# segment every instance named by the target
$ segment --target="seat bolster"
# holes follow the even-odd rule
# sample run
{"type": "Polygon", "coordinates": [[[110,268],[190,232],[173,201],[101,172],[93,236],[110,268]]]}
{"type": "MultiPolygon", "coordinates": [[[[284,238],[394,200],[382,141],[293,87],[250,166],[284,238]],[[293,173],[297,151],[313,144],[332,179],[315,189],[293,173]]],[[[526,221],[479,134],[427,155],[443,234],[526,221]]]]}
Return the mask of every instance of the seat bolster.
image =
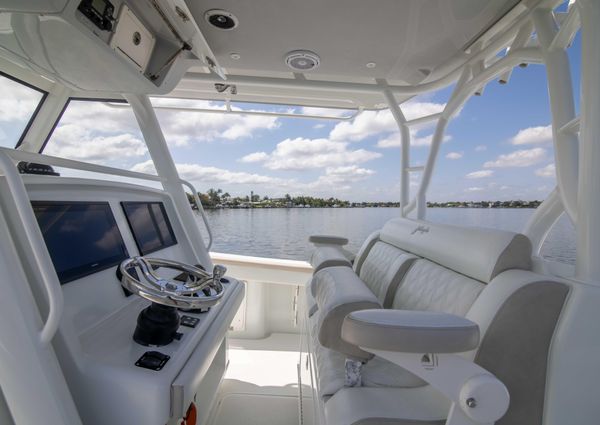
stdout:
{"type": "Polygon", "coordinates": [[[318,324],[318,340],[324,347],[334,350],[356,359],[363,360],[370,359],[372,355],[341,339],[341,330],[344,319],[350,312],[367,309],[374,309],[382,307],[376,297],[355,273],[349,267],[333,267],[322,270],[315,275],[314,279],[318,280],[316,288],[316,294],[315,298],[317,302],[319,319],[318,324]]]}
{"type": "Polygon", "coordinates": [[[395,260],[393,264],[389,267],[385,281],[388,282],[385,294],[380,294],[383,296],[382,303],[384,308],[392,308],[396,292],[402,282],[404,277],[414,262],[418,257],[411,254],[404,254],[395,260]]]}
{"type": "Polygon", "coordinates": [[[367,237],[367,238],[363,243],[361,247],[355,257],[353,267],[357,275],[360,275],[361,267],[369,252],[373,246],[379,239],[380,235],[380,231],[375,231],[367,237]]]}
{"type": "Polygon", "coordinates": [[[311,257],[310,262],[313,267],[315,273],[325,268],[330,267],[341,266],[352,267],[352,263],[351,263],[347,253],[339,246],[320,246],[315,249],[311,257]]]}

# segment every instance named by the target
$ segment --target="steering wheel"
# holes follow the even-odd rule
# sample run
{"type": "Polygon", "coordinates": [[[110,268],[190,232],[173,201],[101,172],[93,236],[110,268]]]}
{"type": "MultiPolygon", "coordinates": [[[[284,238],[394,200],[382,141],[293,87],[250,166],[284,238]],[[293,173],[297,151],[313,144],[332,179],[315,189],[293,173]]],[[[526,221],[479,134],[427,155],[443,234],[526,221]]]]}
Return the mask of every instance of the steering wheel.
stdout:
{"type": "Polygon", "coordinates": [[[137,256],[123,261],[119,266],[122,286],[131,292],[160,305],[186,309],[203,309],[216,305],[224,294],[221,280],[227,269],[220,265],[215,265],[211,274],[197,267],[171,260],[137,256]],[[155,273],[155,268],[167,268],[185,273],[186,278],[181,280],[174,278],[163,278],[155,273]],[[139,279],[137,273],[131,274],[137,268],[141,269],[144,279],[139,279]]]}

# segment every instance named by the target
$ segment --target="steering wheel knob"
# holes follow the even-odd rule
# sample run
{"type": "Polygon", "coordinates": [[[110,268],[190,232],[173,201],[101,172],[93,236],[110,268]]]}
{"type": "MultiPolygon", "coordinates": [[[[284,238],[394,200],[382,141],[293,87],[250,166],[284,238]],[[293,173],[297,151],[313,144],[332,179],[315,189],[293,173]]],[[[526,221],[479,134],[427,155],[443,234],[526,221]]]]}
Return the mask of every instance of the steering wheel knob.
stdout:
{"type": "Polygon", "coordinates": [[[166,306],[188,309],[204,309],[216,305],[223,296],[223,287],[221,280],[227,269],[221,265],[216,265],[211,274],[197,267],[176,261],[138,256],[123,261],[119,266],[122,286],[131,292],[151,301],[166,306]],[[185,278],[184,282],[179,278],[167,278],[160,276],[155,271],[159,269],[169,269],[181,272],[185,278]],[[134,275],[133,270],[138,270],[134,275]]]}

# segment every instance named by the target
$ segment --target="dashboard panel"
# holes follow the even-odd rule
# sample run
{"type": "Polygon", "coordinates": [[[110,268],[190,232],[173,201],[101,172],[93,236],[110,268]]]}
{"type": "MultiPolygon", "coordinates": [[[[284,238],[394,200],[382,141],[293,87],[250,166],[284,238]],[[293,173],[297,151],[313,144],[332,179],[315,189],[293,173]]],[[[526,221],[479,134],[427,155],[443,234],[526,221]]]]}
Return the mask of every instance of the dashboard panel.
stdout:
{"type": "MultiPolygon", "coordinates": [[[[142,423],[153,425],[176,424],[192,401],[203,414],[208,412],[226,366],[226,332],[244,296],[244,284],[230,277],[223,279],[224,295],[221,302],[206,312],[180,312],[193,327],[183,323],[178,330],[180,338],[165,346],[149,347],[135,343],[133,337],[137,315],[151,303],[137,296],[126,297],[116,272],[121,256],[130,257],[152,253],[152,256],[196,265],[200,262],[170,195],[163,190],[128,183],[66,177],[23,175],[22,177],[44,238],[61,280],[64,308],[59,328],[53,344],[83,420],[91,425],[142,423]],[[137,366],[143,356],[153,351],[160,351],[168,360],[160,370],[150,370],[137,366]],[[69,224],[76,224],[80,227],[78,243],[64,236],[69,224]],[[89,249],[89,245],[103,240],[102,235],[109,235],[111,250],[89,249]],[[85,265],[85,272],[75,268],[76,264],[85,265]],[[87,239],[82,234],[95,236],[87,239]],[[97,228],[90,232],[90,226],[97,228]]],[[[209,271],[213,264],[201,264],[209,271]]]]}

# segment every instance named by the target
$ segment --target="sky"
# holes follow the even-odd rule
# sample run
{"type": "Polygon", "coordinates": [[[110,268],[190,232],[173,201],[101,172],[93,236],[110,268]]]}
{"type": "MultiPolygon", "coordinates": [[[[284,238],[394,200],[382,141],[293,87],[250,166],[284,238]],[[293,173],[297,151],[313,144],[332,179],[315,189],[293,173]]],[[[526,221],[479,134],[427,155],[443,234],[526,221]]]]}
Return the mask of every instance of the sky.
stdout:
{"type": "MultiPolygon", "coordinates": [[[[165,111],[160,109],[157,114],[172,155],[182,178],[189,180],[203,193],[210,188],[220,188],[234,196],[246,196],[252,191],[262,196],[279,197],[285,194],[338,198],[353,201],[399,201],[400,141],[396,124],[388,110],[364,112],[351,121],[342,121],[165,111]]],[[[501,85],[492,80],[481,96],[472,97],[448,127],[428,194],[428,201],[543,200],[555,186],[555,176],[547,85],[545,67],[530,64],[527,68],[515,68],[508,85],[501,85]]],[[[127,107],[112,107],[96,102],[71,101],[49,141],[43,153],[144,172],[155,172],[132,111],[127,107]]],[[[14,146],[41,97],[39,93],[0,76],[0,146],[14,146]]],[[[451,94],[451,87],[411,99],[401,107],[408,119],[441,111],[451,94]]],[[[430,125],[413,130],[411,153],[411,166],[425,164],[434,127],[430,125]]],[[[332,113],[328,111],[286,106],[243,105],[242,109],[304,113],[332,113]]],[[[580,40],[578,36],[570,50],[575,94],[579,93],[580,40]]],[[[185,105],[207,108],[223,108],[218,102],[188,101],[185,105]]],[[[411,198],[417,190],[420,173],[411,173],[411,198]]],[[[160,99],[154,103],[173,104],[179,101],[160,99]]]]}

